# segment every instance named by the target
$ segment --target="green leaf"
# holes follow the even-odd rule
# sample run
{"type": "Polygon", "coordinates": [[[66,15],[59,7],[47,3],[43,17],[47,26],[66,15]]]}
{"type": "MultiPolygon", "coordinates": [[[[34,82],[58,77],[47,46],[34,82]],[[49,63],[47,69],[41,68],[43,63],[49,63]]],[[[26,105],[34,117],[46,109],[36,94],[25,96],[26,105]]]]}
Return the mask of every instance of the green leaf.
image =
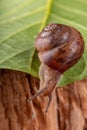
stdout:
{"type": "Polygon", "coordinates": [[[35,38],[39,31],[45,26],[50,23],[60,23],[72,26],[79,30],[82,34],[84,38],[85,42],[85,51],[83,56],[81,60],[73,67],[68,71],[65,72],[61,79],[60,84],[61,85],[65,85],[70,83],[76,80],[79,80],[84,78],[87,77],[87,4],[86,0],[37,0],[39,1],[33,0],[17,0],[13,1],[9,0],[1,0],[0,3],[0,68],[3,68],[17,70],[29,73],[35,76],[38,76],[38,71],[40,63],[38,59],[38,57],[34,47],[35,38]]]}

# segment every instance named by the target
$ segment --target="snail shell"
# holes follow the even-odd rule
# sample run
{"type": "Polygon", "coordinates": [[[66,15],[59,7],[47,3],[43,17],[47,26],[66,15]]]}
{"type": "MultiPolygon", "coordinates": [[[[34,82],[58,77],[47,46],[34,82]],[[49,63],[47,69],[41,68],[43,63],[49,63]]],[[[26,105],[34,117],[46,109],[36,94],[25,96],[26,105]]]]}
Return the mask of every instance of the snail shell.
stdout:
{"type": "Polygon", "coordinates": [[[50,24],[42,30],[43,31],[39,33],[36,39],[36,41],[35,46],[38,52],[38,55],[41,62],[47,65],[53,69],[58,71],[58,72],[62,73],[68,69],[76,63],[81,57],[83,53],[84,49],[84,41],[81,35],[81,33],[72,27],[60,24],[50,24]]]}

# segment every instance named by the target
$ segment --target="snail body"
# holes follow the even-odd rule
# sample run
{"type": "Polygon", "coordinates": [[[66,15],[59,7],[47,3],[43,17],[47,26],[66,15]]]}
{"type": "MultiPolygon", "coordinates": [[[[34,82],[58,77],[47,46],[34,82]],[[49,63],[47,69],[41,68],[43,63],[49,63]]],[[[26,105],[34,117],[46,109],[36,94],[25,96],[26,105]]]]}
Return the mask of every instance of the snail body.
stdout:
{"type": "MultiPolygon", "coordinates": [[[[54,24],[56,23],[52,24],[51,24],[44,28],[37,36],[35,44],[35,47],[38,52],[38,56],[41,62],[40,68],[39,69],[40,85],[40,89],[31,99],[31,100],[38,96],[39,95],[42,97],[47,96],[51,97],[52,92],[55,87],[61,76],[66,70],[70,68],[79,61],[80,57],[81,58],[84,51],[84,41],[82,37],[81,33],[72,27],[60,24],[54,24]]],[[[46,112],[50,103],[50,97],[49,102],[46,110],[46,112]]]]}

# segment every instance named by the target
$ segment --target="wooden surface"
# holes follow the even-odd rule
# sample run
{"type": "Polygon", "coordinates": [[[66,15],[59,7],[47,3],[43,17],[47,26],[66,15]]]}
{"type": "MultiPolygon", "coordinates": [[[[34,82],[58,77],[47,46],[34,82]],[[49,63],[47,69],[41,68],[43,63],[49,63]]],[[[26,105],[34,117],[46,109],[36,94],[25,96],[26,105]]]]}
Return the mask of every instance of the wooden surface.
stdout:
{"type": "Polygon", "coordinates": [[[81,81],[76,82],[63,88],[56,88],[56,89],[53,93],[53,98],[47,113],[44,113],[44,110],[47,104],[48,98],[49,97],[42,99],[38,97],[32,101],[29,101],[29,97],[35,94],[36,92],[39,88],[39,80],[36,78],[30,76],[30,75],[20,72],[8,70],[1,70],[0,73],[0,130],[87,130],[87,79],[85,79],[81,81]]]}

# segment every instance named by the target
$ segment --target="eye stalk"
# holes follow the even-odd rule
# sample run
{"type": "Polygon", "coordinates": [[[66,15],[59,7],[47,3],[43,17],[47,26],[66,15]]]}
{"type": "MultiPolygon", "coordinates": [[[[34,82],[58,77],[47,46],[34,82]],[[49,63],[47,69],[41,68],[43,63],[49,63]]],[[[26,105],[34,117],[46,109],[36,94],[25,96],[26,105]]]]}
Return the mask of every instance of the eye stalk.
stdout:
{"type": "Polygon", "coordinates": [[[75,28],[61,24],[50,24],[42,30],[37,36],[35,44],[35,47],[38,52],[38,56],[41,62],[41,65],[39,69],[40,83],[40,90],[32,97],[29,99],[31,100],[38,96],[39,95],[43,97],[45,96],[49,96],[50,97],[49,100],[48,105],[46,109],[47,112],[48,108],[48,107],[50,103],[51,97],[52,92],[60,78],[63,73],[77,63],[82,56],[82,55],[84,51],[84,41],[80,32],[75,29],[75,28]]]}

